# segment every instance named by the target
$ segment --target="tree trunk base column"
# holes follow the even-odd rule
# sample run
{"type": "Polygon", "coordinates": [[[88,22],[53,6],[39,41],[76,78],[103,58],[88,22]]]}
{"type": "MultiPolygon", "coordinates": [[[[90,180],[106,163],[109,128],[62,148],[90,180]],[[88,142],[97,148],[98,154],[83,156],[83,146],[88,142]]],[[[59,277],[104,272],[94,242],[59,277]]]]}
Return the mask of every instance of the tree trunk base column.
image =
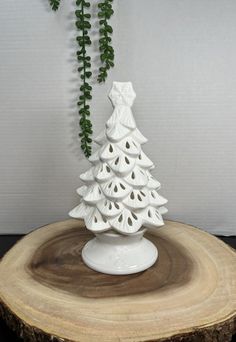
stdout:
{"type": "Polygon", "coordinates": [[[131,235],[122,235],[114,233],[104,233],[96,234],[96,237],[88,242],[84,247],[82,251],[82,258],[85,264],[96,271],[108,274],[119,275],[131,274],[143,271],[152,266],[157,261],[158,253],[156,246],[150,241],[143,237],[145,229],[131,235]]]}

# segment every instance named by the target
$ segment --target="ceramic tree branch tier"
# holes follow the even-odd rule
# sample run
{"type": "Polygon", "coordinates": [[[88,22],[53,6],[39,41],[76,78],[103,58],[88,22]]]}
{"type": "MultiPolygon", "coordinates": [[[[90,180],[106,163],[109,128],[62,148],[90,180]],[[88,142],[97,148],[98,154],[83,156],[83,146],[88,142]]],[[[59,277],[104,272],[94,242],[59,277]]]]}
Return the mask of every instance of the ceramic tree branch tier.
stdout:
{"type": "Polygon", "coordinates": [[[164,226],[162,216],[167,210],[164,206],[168,201],[157,192],[160,188],[160,183],[152,176],[150,171],[154,168],[154,164],[142,150],[142,146],[147,140],[137,128],[131,109],[136,95],[130,82],[114,82],[109,95],[114,107],[113,114],[107,122],[105,129],[95,140],[100,147],[90,158],[91,168],[80,176],[81,180],[86,184],[76,190],[81,197],[81,203],[70,212],[71,217],[84,219],[86,227],[96,235],[94,239],[88,242],[82,252],[83,259],[87,265],[98,271],[113,274],[127,274],[142,271],[153,265],[158,256],[157,248],[143,236],[146,228],[164,226]]]}

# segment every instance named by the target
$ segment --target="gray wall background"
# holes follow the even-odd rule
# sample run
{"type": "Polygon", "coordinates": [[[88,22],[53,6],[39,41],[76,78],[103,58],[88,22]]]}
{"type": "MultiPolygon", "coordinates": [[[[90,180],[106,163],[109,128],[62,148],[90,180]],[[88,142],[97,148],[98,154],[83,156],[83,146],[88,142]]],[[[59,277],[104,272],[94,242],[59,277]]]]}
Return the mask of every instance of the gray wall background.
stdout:
{"type": "MultiPolygon", "coordinates": [[[[95,135],[102,129],[112,110],[107,94],[113,80],[132,81],[137,95],[133,109],[139,128],[150,140],[143,148],[156,165],[153,175],[163,184],[162,194],[169,199],[167,218],[192,224],[214,233],[223,234],[236,234],[236,179],[235,135],[236,121],[236,2],[232,0],[116,0],[114,5],[116,14],[113,19],[114,33],[113,39],[116,50],[116,66],[105,86],[94,85],[92,109],[95,135]]],[[[47,0],[0,1],[0,106],[1,110],[0,139],[0,233],[22,233],[51,222],[67,218],[67,213],[79,200],[74,190],[82,183],[77,176],[90,166],[82,154],[77,139],[78,119],[76,112],[76,99],[78,84],[74,51],[73,2],[64,0],[59,13],[51,13],[47,0]]],[[[90,49],[98,66],[96,57],[97,44],[90,49]]],[[[98,38],[93,31],[94,40],[98,38]]]]}

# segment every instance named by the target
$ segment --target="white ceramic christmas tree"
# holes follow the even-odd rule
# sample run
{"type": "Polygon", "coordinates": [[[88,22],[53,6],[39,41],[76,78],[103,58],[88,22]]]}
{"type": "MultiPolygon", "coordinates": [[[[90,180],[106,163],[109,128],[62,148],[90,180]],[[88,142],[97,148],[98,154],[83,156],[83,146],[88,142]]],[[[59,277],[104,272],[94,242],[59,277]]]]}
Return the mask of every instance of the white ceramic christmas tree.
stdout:
{"type": "Polygon", "coordinates": [[[156,190],[160,189],[160,183],[152,177],[150,170],[154,168],[152,161],[146,156],[141,147],[147,140],[136,127],[131,108],[136,95],[130,82],[113,82],[113,86],[110,92],[109,96],[114,106],[114,112],[106,124],[106,129],[94,140],[101,146],[89,159],[92,164],[91,168],[79,177],[86,183],[76,191],[81,197],[81,203],[69,213],[72,218],[84,218],[86,227],[97,236],[86,244],[82,252],[82,258],[89,267],[101,272],[111,274],[128,274],[142,271],[152,266],[158,256],[157,248],[148,240],[142,237],[147,227],[161,227],[164,223],[161,215],[168,211],[164,206],[168,201],[158,194],[156,190]]]}

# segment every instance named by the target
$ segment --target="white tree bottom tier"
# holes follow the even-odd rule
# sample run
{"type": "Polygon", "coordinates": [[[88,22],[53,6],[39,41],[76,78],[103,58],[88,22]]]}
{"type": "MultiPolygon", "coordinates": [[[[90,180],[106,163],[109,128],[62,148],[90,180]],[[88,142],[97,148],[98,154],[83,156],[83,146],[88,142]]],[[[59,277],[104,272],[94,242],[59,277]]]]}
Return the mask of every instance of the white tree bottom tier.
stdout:
{"type": "Polygon", "coordinates": [[[82,251],[82,258],[89,267],[99,272],[116,275],[122,275],[131,274],[143,271],[149,268],[156,262],[158,255],[158,251],[155,245],[147,239],[143,237],[145,230],[143,229],[131,235],[122,235],[110,232],[106,233],[98,234],[85,245],[82,251]]]}
{"type": "Polygon", "coordinates": [[[86,230],[82,221],[68,220],[48,225],[38,229],[21,239],[3,258],[0,263],[0,315],[7,323],[24,341],[83,342],[114,342],[123,341],[142,342],[146,341],[167,342],[193,341],[198,342],[229,342],[236,327],[236,253],[216,237],[190,226],[179,223],[167,221],[165,226],[144,234],[159,250],[158,260],[146,271],[129,275],[109,275],[96,272],[85,265],[81,257],[81,252],[86,243],[93,238],[93,234],[86,230]]]}

